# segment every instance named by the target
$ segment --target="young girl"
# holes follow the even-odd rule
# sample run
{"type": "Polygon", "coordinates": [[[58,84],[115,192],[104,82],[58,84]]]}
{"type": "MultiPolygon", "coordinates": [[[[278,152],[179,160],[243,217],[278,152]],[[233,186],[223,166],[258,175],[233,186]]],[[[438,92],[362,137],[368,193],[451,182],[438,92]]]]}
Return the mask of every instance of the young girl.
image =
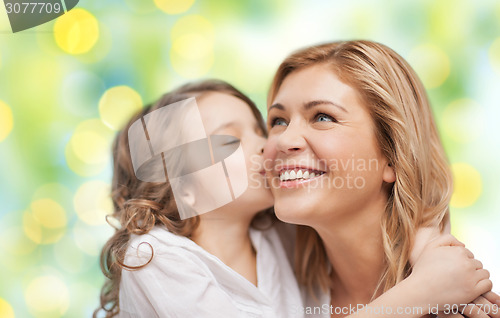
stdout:
{"type": "MultiPolygon", "coordinates": [[[[117,135],[113,148],[114,168],[112,191],[115,212],[114,217],[120,221],[121,226],[103,248],[101,260],[102,269],[108,280],[102,289],[101,306],[93,315],[104,309],[107,317],[256,317],[303,317],[304,313],[300,292],[286,251],[293,247],[293,234],[288,226],[275,220],[270,208],[273,204],[271,193],[265,185],[265,178],[262,168],[266,132],[262,118],[254,103],[233,87],[223,82],[210,80],[183,86],[165,95],[153,105],[145,108],[117,135]],[[196,99],[206,135],[231,135],[241,141],[245,159],[247,189],[232,201],[210,212],[183,219],[179,213],[170,182],[143,182],[136,177],[129,146],[128,133],[131,125],[157,109],[192,97],[196,99]]],[[[412,275],[372,303],[376,305],[397,306],[406,305],[423,307],[426,301],[441,305],[449,299],[443,297],[448,290],[464,286],[469,287],[471,299],[482,293],[463,277],[476,273],[476,268],[462,268],[450,273],[446,269],[447,265],[468,261],[463,246],[451,237],[444,237],[434,242],[421,256],[427,261],[417,265],[412,275]],[[439,257],[443,252],[448,256],[439,257]]],[[[197,197],[186,188],[186,201],[197,207],[197,197]]]]}

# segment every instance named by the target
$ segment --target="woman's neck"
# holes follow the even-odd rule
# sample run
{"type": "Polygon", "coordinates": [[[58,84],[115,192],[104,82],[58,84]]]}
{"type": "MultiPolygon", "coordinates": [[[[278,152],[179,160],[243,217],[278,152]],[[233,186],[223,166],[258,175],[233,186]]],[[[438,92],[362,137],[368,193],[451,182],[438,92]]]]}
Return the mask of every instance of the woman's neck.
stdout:
{"type": "Polygon", "coordinates": [[[323,241],[327,255],[333,269],[331,278],[332,288],[332,304],[337,300],[355,305],[369,303],[374,293],[384,268],[384,254],[380,221],[386,204],[372,205],[369,210],[350,214],[347,220],[332,222],[315,227],[323,241]]]}
{"type": "Polygon", "coordinates": [[[214,255],[223,262],[255,285],[257,285],[256,262],[256,254],[249,236],[249,228],[251,219],[237,220],[231,218],[215,217],[207,215],[201,215],[201,219],[200,224],[193,234],[191,238],[194,242],[210,253],[214,255]]]}

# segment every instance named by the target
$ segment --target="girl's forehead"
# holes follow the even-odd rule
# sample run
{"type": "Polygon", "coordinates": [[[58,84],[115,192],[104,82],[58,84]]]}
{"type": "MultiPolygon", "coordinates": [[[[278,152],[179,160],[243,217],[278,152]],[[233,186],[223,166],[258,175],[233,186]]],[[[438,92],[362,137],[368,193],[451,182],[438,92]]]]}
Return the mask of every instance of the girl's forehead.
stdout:
{"type": "Polygon", "coordinates": [[[255,117],[251,110],[250,106],[242,100],[229,94],[218,92],[211,92],[204,95],[203,98],[197,98],[197,102],[203,122],[207,131],[208,132],[216,129],[221,126],[229,123],[233,123],[237,126],[242,126],[255,123],[256,121],[255,117]]]}

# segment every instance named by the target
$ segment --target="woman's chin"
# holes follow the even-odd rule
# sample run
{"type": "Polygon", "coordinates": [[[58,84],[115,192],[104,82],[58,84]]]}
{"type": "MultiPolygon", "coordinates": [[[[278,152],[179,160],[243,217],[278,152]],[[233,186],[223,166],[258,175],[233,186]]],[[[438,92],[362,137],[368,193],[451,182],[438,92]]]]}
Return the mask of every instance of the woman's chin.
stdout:
{"type": "Polygon", "coordinates": [[[293,224],[304,225],[310,225],[312,220],[314,219],[313,210],[308,208],[296,205],[290,204],[275,204],[274,208],[277,218],[284,222],[293,224]]]}

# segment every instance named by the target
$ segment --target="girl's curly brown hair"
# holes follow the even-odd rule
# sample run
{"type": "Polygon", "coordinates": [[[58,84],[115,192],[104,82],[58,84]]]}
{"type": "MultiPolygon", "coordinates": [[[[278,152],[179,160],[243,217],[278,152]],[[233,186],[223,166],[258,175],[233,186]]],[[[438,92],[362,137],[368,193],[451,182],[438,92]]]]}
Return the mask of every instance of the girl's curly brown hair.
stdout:
{"type": "Polygon", "coordinates": [[[120,221],[121,226],[107,242],[102,249],[100,260],[102,271],[107,279],[101,291],[100,300],[100,307],[94,311],[93,318],[102,310],[106,313],[105,317],[114,317],[120,312],[119,291],[121,275],[121,270],[125,268],[131,270],[142,268],[149,263],[136,267],[131,267],[124,264],[124,257],[131,234],[141,235],[147,233],[156,225],[161,225],[175,234],[190,237],[199,224],[200,220],[198,216],[181,221],[169,182],[154,183],[142,181],[136,178],[132,164],[128,140],[128,130],[132,123],[149,113],[161,107],[192,97],[197,97],[212,92],[221,92],[237,97],[249,105],[263,133],[266,134],[265,125],[261,114],[255,104],[241,92],[226,82],[215,80],[206,80],[199,82],[186,84],[164,95],[156,102],[145,107],[129,121],[127,125],[117,134],[113,144],[113,174],[111,194],[114,210],[113,217],[120,221]]]}

